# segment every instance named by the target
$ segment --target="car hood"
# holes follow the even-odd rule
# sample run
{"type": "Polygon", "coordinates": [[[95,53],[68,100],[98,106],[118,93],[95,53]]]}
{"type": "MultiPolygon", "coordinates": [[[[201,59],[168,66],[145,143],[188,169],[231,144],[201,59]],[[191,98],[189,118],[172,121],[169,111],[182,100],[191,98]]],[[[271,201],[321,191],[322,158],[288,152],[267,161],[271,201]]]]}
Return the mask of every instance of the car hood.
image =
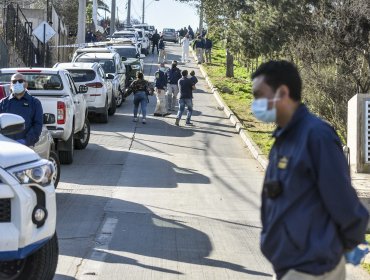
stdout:
{"type": "Polygon", "coordinates": [[[40,158],[35,152],[26,146],[18,143],[0,134],[0,168],[6,168],[28,162],[39,160],[40,158]]]}
{"type": "Polygon", "coordinates": [[[127,58],[126,62],[125,60],[124,63],[125,64],[129,65],[139,63],[139,60],[135,58],[127,58]]]}

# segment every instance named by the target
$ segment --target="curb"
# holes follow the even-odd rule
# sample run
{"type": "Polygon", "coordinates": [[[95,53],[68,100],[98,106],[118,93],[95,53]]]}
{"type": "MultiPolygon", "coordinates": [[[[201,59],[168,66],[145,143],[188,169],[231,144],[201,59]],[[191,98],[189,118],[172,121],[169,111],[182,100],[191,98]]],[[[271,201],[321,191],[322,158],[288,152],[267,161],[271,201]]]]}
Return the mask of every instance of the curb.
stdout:
{"type": "MultiPolygon", "coordinates": [[[[198,65],[201,72],[212,92],[215,98],[219,105],[219,109],[223,111],[230,120],[243,141],[253,156],[259,163],[263,169],[266,169],[268,164],[268,160],[265,154],[263,154],[261,150],[251,138],[248,134],[243,125],[237,117],[232,111],[224,102],[217,89],[212,83],[206,71],[202,65],[198,65]]],[[[196,58],[193,49],[192,51],[193,56],[195,60],[196,58]]]]}

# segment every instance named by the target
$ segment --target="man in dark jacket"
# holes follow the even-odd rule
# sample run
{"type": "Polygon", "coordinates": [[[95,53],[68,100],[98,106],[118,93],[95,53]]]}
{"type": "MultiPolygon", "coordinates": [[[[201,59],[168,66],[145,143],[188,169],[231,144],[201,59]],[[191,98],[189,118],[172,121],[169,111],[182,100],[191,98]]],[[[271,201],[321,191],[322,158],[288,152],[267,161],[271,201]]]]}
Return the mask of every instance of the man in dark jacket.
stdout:
{"type": "Polygon", "coordinates": [[[157,54],[159,54],[158,44],[159,42],[160,36],[157,31],[156,29],[154,33],[155,34],[153,34],[151,39],[152,41],[152,54],[154,54],[154,50],[156,46],[157,49],[157,54]]]}
{"type": "Polygon", "coordinates": [[[193,49],[196,50],[196,54],[198,62],[198,64],[201,64],[204,60],[204,43],[204,39],[200,36],[199,35],[195,41],[194,41],[193,45],[193,49]]]}
{"type": "Polygon", "coordinates": [[[0,113],[10,113],[18,115],[22,117],[25,121],[25,128],[23,132],[16,134],[8,136],[22,144],[29,146],[34,146],[38,141],[42,131],[43,121],[43,111],[41,103],[38,99],[30,95],[26,89],[27,85],[23,75],[19,73],[15,73],[11,78],[11,94],[7,97],[3,98],[0,102],[0,113]]]}
{"type": "Polygon", "coordinates": [[[167,97],[168,99],[167,104],[168,108],[166,108],[170,111],[174,111],[177,101],[177,96],[179,92],[178,83],[178,82],[181,78],[181,72],[179,68],[177,68],[177,61],[173,61],[170,69],[166,72],[168,85],[167,83],[167,97]]]}
{"type": "Polygon", "coordinates": [[[204,50],[205,48],[205,57],[206,63],[211,63],[212,61],[211,55],[211,51],[213,46],[212,40],[207,37],[205,39],[204,50]]]}
{"type": "Polygon", "coordinates": [[[163,117],[170,114],[167,110],[167,103],[166,96],[165,92],[167,83],[167,78],[166,74],[167,70],[164,63],[161,63],[158,70],[154,73],[155,79],[154,81],[155,85],[155,93],[157,98],[157,102],[156,107],[154,112],[154,116],[161,116],[163,117]]]}
{"type": "Polygon", "coordinates": [[[349,251],[358,250],[357,245],[364,241],[364,236],[368,222],[368,212],[360,202],[352,186],[349,170],[342,148],[340,140],[335,131],[330,125],[312,114],[301,101],[301,80],[297,69],[292,63],[285,61],[271,61],[261,65],[252,75],[254,100],[252,104],[252,110],[256,118],[264,122],[274,122],[278,125],[274,133],[275,142],[270,152],[268,165],[263,185],[261,217],[262,218],[261,251],[272,264],[278,279],[287,280],[323,279],[328,280],[345,280],[345,266],[344,255],[349,262],[349,251]]]}
{"type": "Polygon", "coordinates": [[[193,110],[193,103],[192,101],[193,97],[192,90],[195,88],[192,82],[189,78],[187,78],[188,74],[188,70],[184,70],[180,73],[182,74],[182,78],[178,81],[179,93],[179,108],[176,119],[175,123],[178,127],[186,105],[188,111],[186,121],[186,125],[192,125],[191,120],[191,118],[193,110]]]}
{"type": "Polygon", "coordinates": [[[159,47],[158,62],[159,63],[165,63],[166,59],[166,57],[165,44],[163,35],[161,35],[160,38],[158,46],[159,47]]]}

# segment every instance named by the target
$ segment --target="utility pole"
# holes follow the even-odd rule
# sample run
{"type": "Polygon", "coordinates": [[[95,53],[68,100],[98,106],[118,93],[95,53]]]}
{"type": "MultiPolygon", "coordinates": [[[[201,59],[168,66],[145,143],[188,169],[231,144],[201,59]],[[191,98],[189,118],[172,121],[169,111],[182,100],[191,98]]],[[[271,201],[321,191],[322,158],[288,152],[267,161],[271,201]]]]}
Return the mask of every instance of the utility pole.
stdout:
{"type": "Polygon", "coordinates": [[[77,40],[77,44],[80,44],[85,43],[85,26],[86,22],[85,18],[86,12],[86,0],[79,0],[78,19],[78,27],[77,40]]]}
{"type": "Polygon", "coordinates": [[[97,20],[97,0],[93,0],[93,5],[92,18],[94,26],[94,31],[97,31],[97,25],[98,27],[97,20]]]}
{"type": "Polygon", "coordinates": [[[127,18],[126,25],[129,26],[131,25],[130,18],[131,20],[131,0],[128,0],[127,13],[127,18]]]}
{"type": "Polygon", "coordinates": [[[202,35],[203,25],[204,11],[203,2],[204,1],[200,0],[200,4],[199,8],[200,8],[199,29],[199,34],[202,35]]]}
{"type": "Polygon", "coordinates": [[[111,9],[111,16],[110,31],[110,35],[114,35],[113,34],[115,30],[116,13],[116,0],[112,0],[111,9]]]}
{"type": "Polygon", "coordinates": [[[142,13],[142,24],[146,23],[145,22],[145,0],[143,0],[142,13]]]}

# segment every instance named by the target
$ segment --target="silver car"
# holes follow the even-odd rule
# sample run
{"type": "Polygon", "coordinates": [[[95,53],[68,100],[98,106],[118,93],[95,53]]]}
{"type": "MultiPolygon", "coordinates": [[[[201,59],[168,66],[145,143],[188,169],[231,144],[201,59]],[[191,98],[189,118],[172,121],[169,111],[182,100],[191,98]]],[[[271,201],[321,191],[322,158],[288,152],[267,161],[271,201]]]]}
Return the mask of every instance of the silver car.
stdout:
{"type": "Polygon", "coordinates": [[[177,38],[177,33],[175,29],[169,28],[164,28],[162,33],[164,41],[170,41],[176,43],[178,41],[177,38]]]}

